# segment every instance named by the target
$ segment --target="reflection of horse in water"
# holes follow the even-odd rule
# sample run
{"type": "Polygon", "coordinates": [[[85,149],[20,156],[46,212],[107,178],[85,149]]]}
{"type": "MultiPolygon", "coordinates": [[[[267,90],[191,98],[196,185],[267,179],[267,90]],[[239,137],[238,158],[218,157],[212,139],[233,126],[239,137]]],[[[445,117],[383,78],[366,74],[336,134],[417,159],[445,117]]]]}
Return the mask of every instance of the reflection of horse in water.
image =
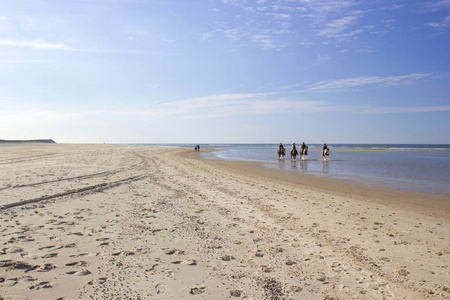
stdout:
{"type": "Polygon", "coordinates": [[[299,154],[297,150],[296,149],[292,149],[290,154],[291,156],[291,160],[295,160],[297,155],[299,154]]]}
{"type": "Polygon", "coordinates": [[[323,151],[322,149],[321,156],[321,157],[326,159],[329,155],[329,149],[324,149],[323,151]]]}
{"type": "Polygon", "coordinates": [[[285,148],[282,148],[277,151],[278,155],[279,158],[283,157],[284,159],[285,153],[285,148]]]}

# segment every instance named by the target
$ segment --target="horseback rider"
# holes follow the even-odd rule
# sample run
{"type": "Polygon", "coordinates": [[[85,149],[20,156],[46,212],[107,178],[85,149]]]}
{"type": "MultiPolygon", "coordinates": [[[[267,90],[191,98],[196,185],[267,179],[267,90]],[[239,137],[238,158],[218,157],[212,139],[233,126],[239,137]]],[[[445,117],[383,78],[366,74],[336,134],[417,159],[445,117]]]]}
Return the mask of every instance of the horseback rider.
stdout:
{"type": "Polygon", "coordinates": [[[307,153],[307,148],[308,148],[305,143],[304,141],[301,146],[301,154],[306,155],[307,153]]]}
{"type": "Polygon", "coordinates": [[[321,155],[323,157],[329,155],[329,150],[326,144],[327,143],[324,143],[321,155]]]}
{"type": "Polygon", "coordinates": [[[280,143],[279,148],[280,151],[285,149],[282,143],[280,143]]]}

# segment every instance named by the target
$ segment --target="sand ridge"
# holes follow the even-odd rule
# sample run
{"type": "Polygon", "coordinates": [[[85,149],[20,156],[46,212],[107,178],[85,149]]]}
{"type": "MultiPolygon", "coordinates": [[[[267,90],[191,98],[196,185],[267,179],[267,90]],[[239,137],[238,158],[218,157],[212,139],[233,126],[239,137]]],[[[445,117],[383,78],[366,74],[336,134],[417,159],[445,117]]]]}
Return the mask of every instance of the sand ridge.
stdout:
{"type": "Polygon", "coordinates": [[[115,299],[146,299],[155,297],[163,299],[197,298],[208,299],[419,299],[425,298],[442,299],[450,297],[449,284],[448,256],[449,218],[369,201],[347,195],[294,184],[284,184],[269,177],[253,176],[235,165],[231,168],[185,155],[193,150],[184,148],[116,145],[0,145],[0,236],[0,295],[7,299],[115,299]]]}

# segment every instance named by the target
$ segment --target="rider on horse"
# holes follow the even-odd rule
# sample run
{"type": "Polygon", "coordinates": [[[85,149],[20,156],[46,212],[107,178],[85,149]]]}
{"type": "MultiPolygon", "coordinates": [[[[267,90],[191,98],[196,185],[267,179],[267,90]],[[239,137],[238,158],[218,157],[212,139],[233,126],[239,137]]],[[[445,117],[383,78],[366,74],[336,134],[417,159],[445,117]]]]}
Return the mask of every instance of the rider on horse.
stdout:
{"type": "Polygon", "coordinates": [[[291,159],[292,159],[296,160],[295,159],[298,154],[298,151],[297,151],[295,143],[293,143],[291,150],[291,159]]]}
{"type": "Polygon", "coordinates": [[[308,148],[304,142],[303,142],[301,146],[301,155],[307,155],[307,148],[308,148]]]}
{"type": "Polygon", "coordinates": [[[281,142],[279,146],[278,155],[279,157],[283,156],[284,158],[285,153],[285,149],[282,143],[281,142]]]}
{"type": "Polygon", "coordinates": [[[329,154],[329,150],[326,144],[327,143],[324,143],[321,155],[322,157],[330,155],[329,154]]]}

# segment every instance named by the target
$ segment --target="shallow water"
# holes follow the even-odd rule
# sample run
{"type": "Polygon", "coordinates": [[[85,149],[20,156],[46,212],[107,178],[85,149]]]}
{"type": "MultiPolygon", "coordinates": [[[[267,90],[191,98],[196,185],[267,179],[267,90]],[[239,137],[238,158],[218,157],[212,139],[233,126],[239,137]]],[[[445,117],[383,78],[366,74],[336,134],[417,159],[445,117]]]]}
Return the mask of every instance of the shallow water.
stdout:
{"type": "MultiPolygon", "coordinates": [[[[293,162],[288,155],[283,159],[277,159],[277,145],[212,145],[203,146],[219,148],[222,150],[202,153],[202,158],[262,162],[266,167],[284,170],[293,170],[310,175],[348,180],[354,182],[403,190],[450,195],[450,145],[346,145],[328,146],[331,148],[330,155],[327,160],[320,159],[321,145],[313,145],[309,147],[308,155],[293,162]],[[372,151],[375,149],[387,150],[389,151],[372,151]]],[[[289,152],[290,145],[284,145],[289,152]]]]}

